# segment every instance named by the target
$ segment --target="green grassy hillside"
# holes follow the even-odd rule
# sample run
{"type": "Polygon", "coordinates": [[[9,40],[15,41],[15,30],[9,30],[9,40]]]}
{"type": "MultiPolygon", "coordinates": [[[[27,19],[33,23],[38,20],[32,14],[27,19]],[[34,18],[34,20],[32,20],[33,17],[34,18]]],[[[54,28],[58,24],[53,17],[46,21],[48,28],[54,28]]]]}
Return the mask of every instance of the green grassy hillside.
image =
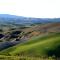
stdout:
{"type": "Polygon", "coordinates": [[[1,56],[2,54],[5,55],[18,55],[31,56],[54,56],[52,55],[59,57],[60,55],[60,51],[59,53],[60,47],[60,33],[51,33],[53,34],[48,34],[40,36],[34,37],[29,40],[25,43],[19,44],[15,46],[9,48],[1,51],[0,52],[1,56]]]}

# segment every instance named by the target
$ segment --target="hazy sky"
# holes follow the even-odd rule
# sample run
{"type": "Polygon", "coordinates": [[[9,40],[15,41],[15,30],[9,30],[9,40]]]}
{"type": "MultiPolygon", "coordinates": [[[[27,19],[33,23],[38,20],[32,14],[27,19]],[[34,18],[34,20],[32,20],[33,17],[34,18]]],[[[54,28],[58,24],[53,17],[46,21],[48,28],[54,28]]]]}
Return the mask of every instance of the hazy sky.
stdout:
{"type": "Polygon", "coordinates": [[[22,16],[33,17],[47,18],[55,18],[60,17],[60,0],[0,0],[0,14],[9,14],[22,16]]]}

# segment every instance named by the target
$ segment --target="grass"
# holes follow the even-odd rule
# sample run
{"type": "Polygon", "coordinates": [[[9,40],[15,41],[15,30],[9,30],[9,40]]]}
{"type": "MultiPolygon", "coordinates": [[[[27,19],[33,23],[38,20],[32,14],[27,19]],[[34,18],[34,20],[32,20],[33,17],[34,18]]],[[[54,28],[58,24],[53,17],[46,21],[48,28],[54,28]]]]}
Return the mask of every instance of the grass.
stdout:
{"type": "Polygon", "coordinates": [[[15,46],[9,48],[1,51],[0,54],[2,55],[6,55],[15,56],[13,55],[19,56],[17,55],[21,56],[20,55],[26,56],[30,56],[41,57],[42,56],[47,57],[48,55],[51,56],[56,55],[56,53],[58,53],[57,57],[59,55],[60,57],[59,53],[60,55],[60,53],[56,51],[59,51],[59,49],[55,49],[59,46],[60,46],[60,33],[52,33],[54,34],[45,35],[40,37],[40,36],[32,38],[27,42],[22,44],[19,44],[15,46]],[[50,52],[53,51],[53,53],[50,52]],[[49,54],[50,53],[52,54],[49,54]]]}
{"type": "Polygon", "coordinates": [[[37,57],[33,57],[21,56],[8,56],[0,55],[0,60],[54,60],[56,59],[52,57],[46,58],[41,57],[39,58],[40,57],[35,58],[37,57]]]}

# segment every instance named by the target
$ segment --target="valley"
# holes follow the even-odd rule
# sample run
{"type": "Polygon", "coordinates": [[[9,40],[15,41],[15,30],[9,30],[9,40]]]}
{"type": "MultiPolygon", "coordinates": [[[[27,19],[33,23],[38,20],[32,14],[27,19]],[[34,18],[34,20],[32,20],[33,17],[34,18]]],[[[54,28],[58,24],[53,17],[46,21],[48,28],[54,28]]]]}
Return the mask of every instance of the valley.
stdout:
{"type": "MultiPolygon", "coordinates": [[[[30,60],[34,60],[35,58],[42,58],[42,60],[47,59],[48,60],[47,58],[51,57],[51,60],[53,60],[53,57],[55,60],[56,58],[60,58],[60,19],[59,18],[56,18],[56,19],[49,19],[47,18],[47,19],[43,19],[41,18],[39,19],[39,18],[26,18],[26,17],[19,17],[19,16],[8,15],[6,16],[5,14],[4,17],[2,15],[0,16],[0,58],[2,57],[2,60],[3,60],[3,58],[4,58],[5,60],[9,60],[7,59],[9,57],[9,59],[10,59],[11,56],[13,58],[13,57],[18,57],[18,58],[16,58],[16,60],[18,59],[19,60],[20,59],[20,57],[23,57],[22,60],[23,60],[23,58],[26,58],[27,55],[27,58],[29,57],[30,58],[30,60]],[[34,59],[31,59],[32,56],[34,59]],[[7,58],[5,59],[6,56],[7,58]],[[44,57],[42,58],[42,57],[44,57]],[[8,17],[8,18],[7,18],[8,17]],[[54,20],[55,20],[55,21],[54,20]],[[4,57],[3,57],[4,56],[4,57]],[[44,59],[43,58],[44,58],[44,59]]],[[[25,60],[29,60],[29,59],[25,59],[25,60]]],[[[13,60],[15,60],[14,58],[13,60]]],[[[39,60],[41,60],[41,59],[39,59],[39,60]]],[[[35,59],[38,60],[38,59],[35,59]]],[[[0,59],[1,60],[1,59],[0,59]]],[[[12,60],[12,59],[11,59],[12,60]]]]}

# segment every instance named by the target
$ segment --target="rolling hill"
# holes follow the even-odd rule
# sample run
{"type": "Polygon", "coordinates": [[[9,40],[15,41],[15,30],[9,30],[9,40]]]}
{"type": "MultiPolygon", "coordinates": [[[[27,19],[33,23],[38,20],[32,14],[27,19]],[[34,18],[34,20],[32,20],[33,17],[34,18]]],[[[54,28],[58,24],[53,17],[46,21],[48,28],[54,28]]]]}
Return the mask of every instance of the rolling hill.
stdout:
{"type": "Polygon", "coordinates": [[[0,55],[15,56],[13,55],[18,56],[30,56],[34,57],[32,56],[36,57],[40,57],[44,56],[42,57],[47,57],[51,56],[60,57],[60,51],[59,53],[60,49],[60,18],[39,18],[25,17],[12,15],[6,14],[0,14],[0,55]]]}
{"type": "Polygon", "coordinates": [[[15,28],[11,29],[10,26],[8,30],[8,27],[4,27],[4,30],[1,30],[0,33],[0,51],[8,48],[16,45],[19,44],[29,41],[32,37],[38,37],[40,34],[41,36],[44,35],[49,34],[47,35],[58,32],[59,34],[60,30],[60,23],[49,23],[47,24],[43,24],[37,25],[27,28],[21,28],[13,29],[15,28]],[[5,31],[5,29],[6,29],[6,30],[5,31]]]}
{"type": "Polygon", "coordinates": [[[53,56],[53,55],[57,57],[60,57],[60,52],[59,54],[60,46],[60,33],[54,33],[52,34],[51,34],[47,35],[49,34],[46,35],[35,37],[32,38],[25,43],[19,44],[15,46],[9,48],[1,51],[0,54],[5,55],[21,55],[34,56],[40,57],[41,56],[53,56]]]}
{"type": "Polygon", "coordinates": [[[39,18],[27,17],[19,16],[6,14],[0,14],[0,24],[9,24],[7,25],[12,24],[12,25],[15,24],[27,25],[39,23],[44,23],[42,24],[46,23],[49,23],[60,22],[60,18],[50,18],[52,19],[48,18],[39,18]]]}

